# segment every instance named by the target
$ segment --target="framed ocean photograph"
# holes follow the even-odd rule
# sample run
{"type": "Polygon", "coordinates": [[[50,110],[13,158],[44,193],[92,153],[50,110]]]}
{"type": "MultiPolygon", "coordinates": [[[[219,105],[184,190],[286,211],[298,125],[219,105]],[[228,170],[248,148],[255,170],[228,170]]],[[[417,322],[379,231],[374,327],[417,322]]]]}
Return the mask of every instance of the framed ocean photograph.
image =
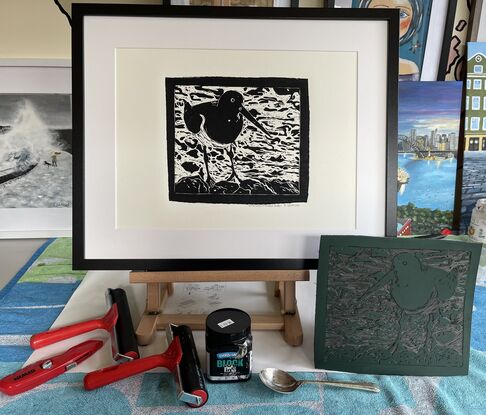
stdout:
{"type": "Polygon", "coordinates": [[[52,61],[21,60],[17,61],[0,61],[0,237],[7,238],[69,236],[71,228],[72,186],[72,145],[70,63],[66,61],[52,61]]]}
{"type": "Polygon", "coordinates": [[[383,9],[398,9],[400,18],[400,46],[399,81],[419,81],[425,52],[432,4],[432,0],[352,0],[352,7],[356,8],[383,9]]]}
{"type": "Polygon", "coordinates": [[[386,11],[284,8],[234,8],[146,7],[103,5],[73,5],[73,77],[74,151],[74,262],[78,268],[181,270],[270,269],[312,269],[317,267],[320,234],[328,233],[396,235],[396,179],[388,179],[396,175],[396,109],[398,74],[398,20],[395,12],[386,11]],[[361,31],[353,30],[359,20],[361,31]]]}
{"type": "Polygon", "coordinates": [[[478,199],[486,199],[486,187],[483,182],[486,175],[486,42],[468,42],[467,47],[467,70],[464,133],[464,153],[463,158],[460,226],[462,230],[466,230],[470,224],[472,211],[478,199]]]}
{"type": "Polygon", "coordinates": [[[399,86],[398,139],[398,164],[397,229],[398,235],[438,234],[445,229],[452,229],[456,182],[457,154],[459,144],[462,86],[462,82],[400,82],[399,86]]]}

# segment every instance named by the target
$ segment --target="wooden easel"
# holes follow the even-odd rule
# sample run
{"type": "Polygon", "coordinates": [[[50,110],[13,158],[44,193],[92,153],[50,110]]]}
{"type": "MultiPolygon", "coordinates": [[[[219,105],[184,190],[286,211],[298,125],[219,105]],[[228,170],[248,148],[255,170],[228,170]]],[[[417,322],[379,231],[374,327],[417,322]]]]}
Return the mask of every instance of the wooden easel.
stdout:
{"type": "Polygon", "coordinates": [[[302,327],[298,311],[295,293],[296,281],[309,281],[309,270],[274,270],[268,271],[259,270],[255,271],[209,271],[147,272],[131,271],[129,279],[131,283],[142,283],[147,284],[147,293],[146,308],[136,331],[137,338],[140,345],[145,345],[151,342],[156,330],[164,330],[169,323],[189,325],[193,330],[205,330],[206,314],[163,314],[163,309],[166,299],[174,292],[173,283],[218,282],[253,282],[258,281],[275,282],[275,296],[280,298],[281,309],[279,314],[273,314],[251,315],[252,323],[252,330],[276,330],[283,331],[284,340],[291,346],[300,346],[303,341],[302,327]]]}

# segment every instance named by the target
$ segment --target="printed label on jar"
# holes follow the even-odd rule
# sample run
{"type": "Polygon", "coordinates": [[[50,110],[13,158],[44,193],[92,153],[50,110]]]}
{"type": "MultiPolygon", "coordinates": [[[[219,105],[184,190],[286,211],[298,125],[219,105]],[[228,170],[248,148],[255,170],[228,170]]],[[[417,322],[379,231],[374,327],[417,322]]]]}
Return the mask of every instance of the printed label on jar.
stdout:
{"type": "Polygon", "coordinates": [[[251,376],[251,372],[252,352],[250,351],[245,357],[237,359],[235,357],[237,353],[235,352],[208,353],[207,356],[207,371],[208,379],[216,381],[223,381],[246,380],[251,376]]]}
{"type": "Polygon", "coordinates": [[[230,319],[229,319],[222,321],[218,323],[217,323],[220,328],[224,328],[229,326],[235,323],[234,322],[234,321],[230,319]]]}

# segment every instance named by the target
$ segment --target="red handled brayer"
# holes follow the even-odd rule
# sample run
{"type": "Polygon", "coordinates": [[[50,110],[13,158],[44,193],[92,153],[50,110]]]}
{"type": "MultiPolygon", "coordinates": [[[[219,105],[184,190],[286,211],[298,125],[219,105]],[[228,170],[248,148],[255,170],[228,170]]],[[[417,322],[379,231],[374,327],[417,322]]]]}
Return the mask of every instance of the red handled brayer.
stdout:
{"type": "Polygon", "coordinates": [[[114,360],[120,363],[127,360],[138,359],[139,353],[130,313],[129,307],[126,295],[123,289],[108,289],[106,293],[106,300],[110,308],[106,314],[100,318],[82,322],[36,334],[31,337],[30,344],[33,349],[38,349],[57,342],[91,331],[98,329],[103,329],[110,333],[112,340],[112,352],[114,360]]]}
{"type": "Polygon", "coordinates": [[[118,318],[117,304],[113,304],[105,315],[100,318],[82,322],[35,334],[30,338],[30,344],[32,349],[39,349],[66,339],[97,329],[103,329],[109,332],[112,331],[118,318]]]}
{"type": "Polygon", "coordinates": [[[166,352],[161,355],[155,355],[92,372],[86,375],[84,379],[84,383],[85,389],[90,390],[104,386],[133,375],[141,373],[159,366],[168,368],[175,376],[178,399],[193,407],[201,407],[208,401],[208,394],[205,386],[204,379],[191,330],[188,326],[178,326],[170,324],[166,331],[168,339],[170,345],[166,352]]]}
{"type": "Polygon", "coordinates": [[[201,407],[208,401],[208,393],[205,384],[204,378],[191,329],[187,326],[170,324],[166,330],[167,338],[169,342],[174,338],[179,338],[181,343],[182,353],[182,358],[175,373],[177,393],[178,399],[193,407],[201,407]]]}
{"type": "Polygon", "coordinates": [[[0,391],[8,395],[16,395],[34,388],[63,373],[75,367],[95,353],[103,345],[103,341],[97,340],[88,340],[71,348],[64,353],[45,359],[35,362],[0,380],[0,391]]]}
{"type": "Polygon", "coordinates": [[[182,350],[179,338],[175,338],[164,353],[134,360],[95,371],[87,374],[84,378],[84,386],[86,390],[91,390],[99,388],[134,375],[159,367],[164,367],[174,372],[182,357],[182,350]]]}

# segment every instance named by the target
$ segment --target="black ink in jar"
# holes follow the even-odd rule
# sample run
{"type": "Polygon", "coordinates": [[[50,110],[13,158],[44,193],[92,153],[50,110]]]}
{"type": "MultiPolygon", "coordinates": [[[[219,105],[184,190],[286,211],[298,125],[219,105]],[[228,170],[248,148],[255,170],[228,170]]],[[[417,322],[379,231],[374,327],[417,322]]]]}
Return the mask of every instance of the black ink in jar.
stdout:
{"type": "Polygon", "coordinates": [[[224,308],[213,312],[209,314],[206,320],[206,326],[207,376],[208,380],[216,382],[235,381],[242,381],[247,380],[251,377],[252,355],[251,319],[249,315],[243,311],[232,308],[224,308]]]}

